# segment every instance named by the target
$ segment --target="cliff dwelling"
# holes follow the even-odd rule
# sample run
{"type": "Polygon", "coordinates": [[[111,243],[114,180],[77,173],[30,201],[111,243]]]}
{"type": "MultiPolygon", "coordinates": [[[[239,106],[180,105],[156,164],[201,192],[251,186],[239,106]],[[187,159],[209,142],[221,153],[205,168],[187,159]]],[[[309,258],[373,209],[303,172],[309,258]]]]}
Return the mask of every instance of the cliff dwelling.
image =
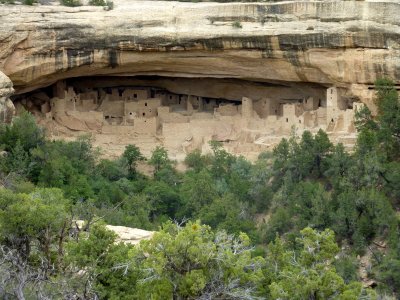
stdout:
{"type": "Polygon", "coordinates": [[[84,133],[91,133],[95,143],[109,156],[118,156],[127,144],[136,144],[146,156],[158,145],[166,147],[171,157],[181,161],[192,149],[201,149],[205,154],[209,149],[208,140],[222,140],[226,150],[254,159],[261,151],[270,149],[295,129],[299,135],[305,129],[315,132],[321,128],[327,131],[332,142],[342,142],[348,149],[354,145],[355,137],[353,114],[363,102],[375,114],[374,91],[370,89],[377,78],[388,77],[400,85],[398,3],[391,1],[378,2],[374,1],[300,1],[245,3],[192,3],[116,0],[113,10],[87,6],[72,8],[61,6],[2,6],[0,14],[7,22],[0,23],[0,69],[10,80],[15,91],[12,100],[18,111],[23,107],[35,114],[52,138],[73,138],[84,133]]]}
{"type": "Polygon", "coordinates": [[[96,145],[100,146],[108,156],[119,155],[126,144],[136,143],[146,155],[157,145],[162,145],[168,149],[172,157],[178,160],[183,159],[187,153],[197,149],[207,152],[210,140],[221,141],[229,151],[252,158],[257,156],[261,151],[270,149],[278,143],[282,137],[290,135],[294,129],[300,134],[305,130],[315,132],[321,129],[326,130],[332,139],[351,147],[355,140],[354,113],[362,104],[347,96],[346,91],[336,87],[305,83],[265,82],[254,82],[236,79],[198,78],[175,78],[156,76],[143,76],[115,77],[83,77],[61,80],[49,86],[12,97],[18,113],[22,108],[33,113],[53,138],[71,138],[86,132],[92,134],[96,145]]]}

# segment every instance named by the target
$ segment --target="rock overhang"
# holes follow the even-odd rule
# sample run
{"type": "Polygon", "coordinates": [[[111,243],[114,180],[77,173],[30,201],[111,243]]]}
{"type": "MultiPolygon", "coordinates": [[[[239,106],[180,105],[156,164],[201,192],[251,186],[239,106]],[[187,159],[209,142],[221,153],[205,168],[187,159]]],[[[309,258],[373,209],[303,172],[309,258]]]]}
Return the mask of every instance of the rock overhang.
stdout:
{"type": "Polygon", "coordinates": [[[4,41],[0,47],[0,67],[13,81],[18,94],[51,84],[61,79],[84,76],[113,75],[155,75],[173,77],[197,77],[234,78],[265,82],[305,82],[339,86],[351,89],[352,85],[371,85],[377,77],[387,76],[400,83],[400,30],[398,16],[400,3],[388,1],[373,2],[367,1],[292,1],[269,3],[193,3],[150,1],[121,1],[117,0],[114,10],[106,11],[98,7],[86,7],[70,8],[59,6],[17,7],[3,6],[0,15],[7,21],[1,24],[0,38],[4,41]],[[235,27],[234,22],[239,22],[241,28],[235,27]]]}

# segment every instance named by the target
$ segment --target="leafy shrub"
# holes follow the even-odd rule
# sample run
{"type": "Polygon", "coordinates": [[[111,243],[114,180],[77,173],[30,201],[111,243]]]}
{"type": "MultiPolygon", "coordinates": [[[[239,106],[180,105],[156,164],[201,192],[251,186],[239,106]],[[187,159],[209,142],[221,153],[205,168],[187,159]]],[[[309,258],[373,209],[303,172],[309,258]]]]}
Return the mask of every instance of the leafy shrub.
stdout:
{"type": "Polygon", "coordinates": [[[400,260],[395,257],[391,256],[393,255],[388,255],[390,256],[386,257],[378,268],[378,272],[377,276],[378,280],[382,281],[383,285],[384,288],[388,288],[393,292],[399,293],[400,289],[400,260]]]}
{"type": "Polygon", "coordinates": [[[106,6],[106,1],[104,0],[90,0],[89,3],[89,5],[96,6],[106,6]]]}
{"type": "Polygon", "coordinates": [[[65,6],[71,7],[75,7],[80,6],[83,4],[79,1],[81,0],[60,0],[61,4],[65,6]]]}
{"type": "Polygon", "coordinates": [[[114,3],[112,1],[104,0],[90,0],[89,3],[89,5],[96,6],[101,6],[106,7],[109,9],[107,10],[112,10],[114,6],[114,3]]]}
{"type": "Polygon", "coordinates": [[[14,118],[13,123],[9,125],[7,124],[0,124],[0,143],[5,151],[9,152],[14,149],[19,142],[24,151],[28,152],[32,149],[40,145],[44,144],[44,130],[37,126],[35,119],[30,113],[26,112],[22,112],[18,117],[14,118]]]}
{"type": "Polygon", "coordinates": [[[26,5],[32,5],[39,2],[36,1],[38,0],[25,0],[22,2],[26,5]]]}
{"type": "Polygon", "coordinates": [[[108,10],[112,10],[114,7],[114,2],[112,1],[106,1],[106,5],[108,8],[108,10]]]}
{"type": "Polygon", "coordinates": [[[232,27],[235,28],[241,29],[242,28],[242,24],[238,21],[236,21],[232,23],[232,27]]]}
{"type": "Polygon", "coordinates": [[[357,281],[359,280],[358,275],[358,262],[356,258],[351,256],[341,256],[336,260],[335,265],[335,267],[337,271],[337,272],[344,280],[346,284],[348,284],[353,281],[357,281]]]}

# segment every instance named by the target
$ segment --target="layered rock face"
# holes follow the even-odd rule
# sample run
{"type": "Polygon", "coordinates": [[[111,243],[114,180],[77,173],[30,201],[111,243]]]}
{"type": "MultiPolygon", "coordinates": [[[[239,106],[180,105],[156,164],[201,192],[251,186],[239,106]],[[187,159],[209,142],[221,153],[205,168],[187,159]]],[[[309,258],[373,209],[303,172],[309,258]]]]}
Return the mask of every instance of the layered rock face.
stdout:
{"type": "Polygon", "coordinates": [[[69,8],[50,1],[50,5],[30,6],[0,6],[0,69],[13,81],[17,96],[13,98],[18,108],[24,106],[40,117],[57,136],[75,131],[92,131],[99,135],[97,141],[108,149],[119,143],[118,154],[126,143],[147,140],[136,136],[145,132],[149,136],[147,154],[155,144],[161,144],[174,151],[176,157],[195,148],[203,148],[211,138],[231,142],[236,153],[259,152],[266,145],[274,144],[294,126],[304,130],[321,128],[341,137],[347,134],[354,140],[352,117],[362,101],[373,110],[373,82],[380,77],[389,77],[400,85],[400,2],[391,0],[341,1],[292,1],[265,3],[194,3],[151,1],[115,0],[113,10],[86,6],[69,8]],[[148,91],[145,97],[133,97],[137,88],[148,91]],[[150,114],[147,99],[152,101],[150,114]],[[237,101],[228,106],[226,101],[237,101]]]}
{"type": "Polygon", "coordinates": [[[156,75],[180,77],[197,77],[236,78],[265,82],[309,82],[332,86],[345,87],[356,96],[366,97],[368,93],[366,87],[372,84],[377,77],[388,76],[400,83],[400,4],[396,1],[291,1],[271,3],[193,3],[117,0],[113,10],[107,11],[100,7],[83,7],[71,8],[54,5],[33,7],[23,6],[2,6],[0,12],[0,69],[11,78],[18,93],[48,85],[60,79],[79,76],[100,75],[156,75]]]}
{"type": "Polygon", "coordinates": [[[0,122],[8,123],[12,121],[11,120],[15,112],[15,108],[12,101],[8,98],[14,93],[13,85],[11,81],[5,74],[0,71],[0,122]]]}

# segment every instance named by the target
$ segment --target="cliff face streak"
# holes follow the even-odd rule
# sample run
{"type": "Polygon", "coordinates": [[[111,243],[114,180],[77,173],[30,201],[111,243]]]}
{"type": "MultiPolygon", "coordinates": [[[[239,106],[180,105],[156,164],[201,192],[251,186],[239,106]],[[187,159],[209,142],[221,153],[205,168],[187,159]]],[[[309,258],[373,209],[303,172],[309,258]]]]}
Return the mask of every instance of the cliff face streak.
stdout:
{"type": "Polygon", "coordinates": [[[17,93],[22,93],[52,84],[60,79],[83,76],[108,75],[128,76],[141,75],[153,75],[175,77],[198,77],[243,79],[257,82],[316,83],[327,87],[333,85],[344,88],[352,95],[369,104],[371,94],[367,88],[377,77],[388,76],[400,83],[400,4],[392,2],[344,1],[295,1],[269,4],[251,3],[235,3],[223,4],[117,0],[113,11],[105,11],[100,7],[87,7],[69,8],[55,5],[34,7],[20,6],[2,6],[0,12],[0,68],[13,82],[17,93]]]}

